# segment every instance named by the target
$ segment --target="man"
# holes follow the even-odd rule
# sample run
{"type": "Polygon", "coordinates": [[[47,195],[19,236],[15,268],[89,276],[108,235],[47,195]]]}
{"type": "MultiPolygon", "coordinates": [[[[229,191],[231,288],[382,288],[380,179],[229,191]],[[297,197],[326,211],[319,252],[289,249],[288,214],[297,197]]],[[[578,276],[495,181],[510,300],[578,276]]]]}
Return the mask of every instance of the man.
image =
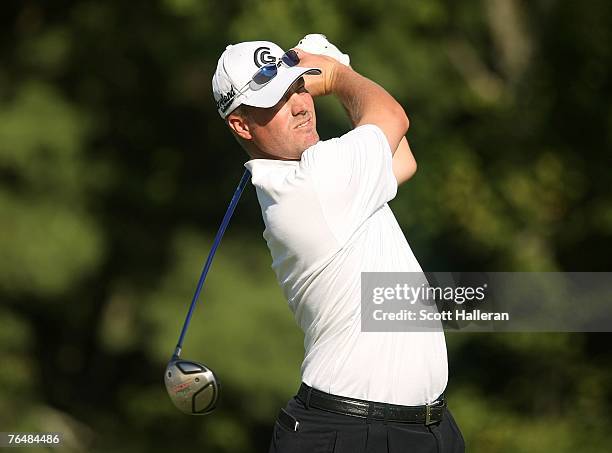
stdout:
{"type": "Polygon", "coordinates": [[[443,332],[361,332],[360,309],[360,272],[422,272],[387,202],[395,197],[398,185],[410,178],[417,168],[405,137],[409,123],[402,106],[383,88],[332,58],[295,49],[285,53],[273,42],[257,41],[228,46],[221,56],[213,80],[213,92],[219,113],[251,159],[244,165],[251,171],[265,225],[264,235],[272,256],[274,270],[296,320],[305,333],[305,356],[302,368],[302,384],[297,394],[278,415],[273,434],[270,452],[311,452],[464,451],[463,440],[442,395],[447,383],[447,360],[443,332]],[[317,132],[313,97],[335,94],[346,110],[354,129],[340,137],[321,142],[317,132]]]}

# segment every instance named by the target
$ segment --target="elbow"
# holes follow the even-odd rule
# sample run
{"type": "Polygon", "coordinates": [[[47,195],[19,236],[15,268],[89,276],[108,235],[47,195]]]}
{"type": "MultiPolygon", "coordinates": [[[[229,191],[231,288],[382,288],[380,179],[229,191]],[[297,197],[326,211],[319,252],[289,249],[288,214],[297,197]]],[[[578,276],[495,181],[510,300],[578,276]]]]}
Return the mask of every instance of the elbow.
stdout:
{"type": "Polygon", "coordinates": [[[408,174],[408,179],[412,178],[416,172],[418,168],[418,166],[416,160],[413,159],[410,166],[409,167],[407,172],[408,174]]]}
{"type": "Polygon", "coordinates": [[[411,179],[414,175],[416,171],[417,167],[416,162],[413,161],[411,164],[402,169],[402,173],[400,175],[396,175],[396,177],[398,184],[399,185],[404,183],[411,179]]]}
{"type": "Polygon", "coordinates": [[[395,112],[396,117],[401,124],[402,130],[403,128],[403,134],[401,135],[405,135],[409,128],[410,124],[409,118],[408,117],[404,109],[401,105],[402,104],[397,103],[397,109],[396,114],[395,112]]]}
{"type": "Polygon", "coordinates": [[[396,178],[398,186],[406,182],[411,179],[414,175],[416,171],[417,167],[416,162],[413,161],[412,163],[405,165],[399,169],[394,169],[394,174],[396,178]]]}
{"type": "Polygon", "coordinates": [[[403,169],[402,182],[405,182],[411,179],[415,174],[417,170],[417,164],[413,157],[409,162],[406,163],[403,169]]]}

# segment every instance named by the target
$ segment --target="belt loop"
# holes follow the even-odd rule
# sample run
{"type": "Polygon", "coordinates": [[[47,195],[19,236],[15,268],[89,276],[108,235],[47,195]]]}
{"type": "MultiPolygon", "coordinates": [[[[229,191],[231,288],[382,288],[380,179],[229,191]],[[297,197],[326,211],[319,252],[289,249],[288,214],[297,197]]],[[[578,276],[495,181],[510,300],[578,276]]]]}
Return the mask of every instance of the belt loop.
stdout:
{"type": "Polygon", "coordinates": [[[387,425],[388,411],[388,406],[384,405],[386,406],[383,406],[383,424],[386,425],[387,425]]]}
{"type": "Polygon", "coordinates": [[[305,403],[306,409],[310,409],[310,401],[313,388],[309,386],[307,392],[306,400],[305,403]]]}
{"type": "Polygon", "coordinates": [[[373,410],[373,403],[369,403],[368,406],[366,421],[367,424],[370,424],[371,422],[373,410]]]}

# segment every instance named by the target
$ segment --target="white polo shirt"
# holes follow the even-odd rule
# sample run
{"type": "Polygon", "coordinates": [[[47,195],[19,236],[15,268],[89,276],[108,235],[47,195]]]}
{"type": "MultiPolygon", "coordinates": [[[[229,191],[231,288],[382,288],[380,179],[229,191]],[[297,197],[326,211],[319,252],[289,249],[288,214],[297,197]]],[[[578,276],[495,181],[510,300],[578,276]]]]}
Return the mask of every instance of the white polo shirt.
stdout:
{"type": "Polygon", "coordinates": [[[306,150],[299,161],[256,159],[245,164],[252,174],[265,225],[264,235],[272,256],[272,266],[298,324],[304,332],[305,356],[302,366],[302,381],[324,392],[361,399],[405,405],[420,405],[434,401],[445,389],[447,382],[447,353],[443,332],[361,332],[360,285],[361,272],[420,272],[421,268],[387,203],[396,196],[397,183],[392,171],[392,154],[386,137],[376,125],[363,125],[338,138],[319,142],[306,150]]]}

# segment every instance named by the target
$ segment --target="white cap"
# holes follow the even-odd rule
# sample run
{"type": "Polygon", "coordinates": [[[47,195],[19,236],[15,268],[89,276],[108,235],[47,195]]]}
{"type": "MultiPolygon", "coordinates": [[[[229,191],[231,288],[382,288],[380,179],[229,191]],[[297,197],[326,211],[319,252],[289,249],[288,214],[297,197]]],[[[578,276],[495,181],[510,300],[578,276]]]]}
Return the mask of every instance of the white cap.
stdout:
{"type": "Polygon", "coordinates": [[[213,95],[220,115],[223,119],[239,106],[243,104],[255,107],[266,108],[274,107],[285,94],[291,85],[304,74],[320,74],[321,70],[314,68],[308,68],[299,66],[289,67],[283,64],[279,65],[277,75],[268,83],[256,91],[245,88],[257,71],[264,65],[278,62],[285,52],[277,45],[267,41],[251,41],[228,46],[219,59],[212,83],[213,95]]]}

